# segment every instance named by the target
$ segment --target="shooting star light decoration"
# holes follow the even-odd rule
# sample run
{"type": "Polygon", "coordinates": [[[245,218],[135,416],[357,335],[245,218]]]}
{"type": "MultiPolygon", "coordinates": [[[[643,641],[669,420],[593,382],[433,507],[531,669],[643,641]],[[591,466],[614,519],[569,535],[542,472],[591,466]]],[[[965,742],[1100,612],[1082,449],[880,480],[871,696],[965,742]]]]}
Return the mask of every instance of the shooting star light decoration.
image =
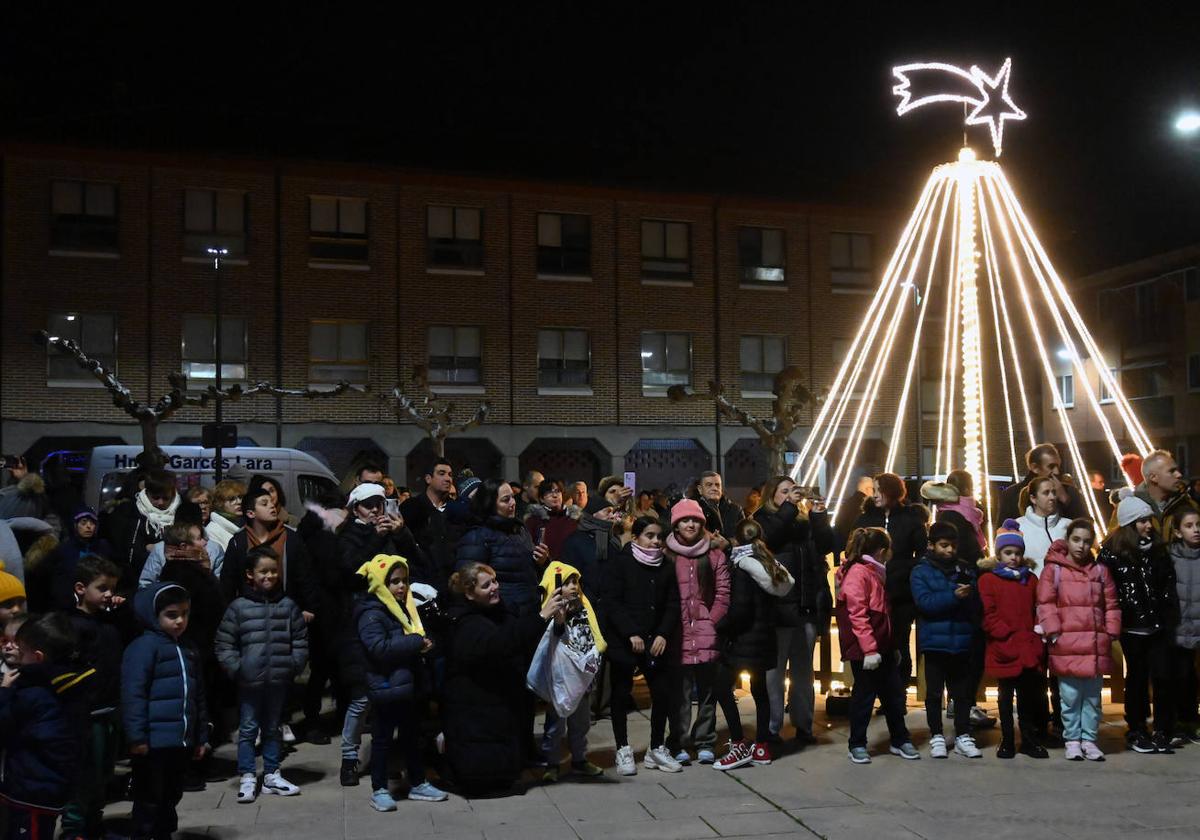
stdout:
{"type": "MultiPolygon", "coordinates": [[[[998,162],[980,161],[970,148],[962,148],[957,161],[937,166],[927,181],[790,475],[799,484],[827,483],[827,498],[839,501],[852,480],[852,471],[872,419],[877,437],[888,440],[884,471],[892,471],[902,450],[910,395],[924,383],[939,384],[933,472],[939,479],[958,467],[971,473],[986,519],[989,545],[993,537],[993,481],[1022,476],[1017,450],[1057,436],[1077,477],[1091,474],[1076,430],[1092,416],[1101,439],[1087,457],[1120,459],[1128,450],[1146,455],[1154,448],[1063,282],[1059,277],[998,162]],[[1058,422],[1058,433],[1038,429],[1041,413],[1028,388],[1040,379],[1058,422]],[[926,380],[918,370],[923,350],[934,350],[941,359],[940,380],[926,380]],[[1086,397],[1077,404],[1064,401],[1058,378],[1071,373],[1086,397]],[[903,371],[898,403],[880,399],[882,382],[903,371]],[[934,300],[943,311],[941,328],[925,329],[934,300]],[[1052,359],[1056,357],[1069,363],[1064,371],[1052,359]]],[[[976,123],[996,118],[991,124],[998,157],[1004,118],[1025,119],[1006,94],[1011,63],[1007,59],[995,77],[942,64],[913,64],[895,68],[901,113],[935,102],[974,102],[976,123]],[[949,76],[971,85],[981,98],[943,89],[914,97],[911,82],[919,78],[922,87],[949,76]],[[998,89],[1006,110],[995,116],[989,92],[998,89]]],[[[1085,489],[1082,498],[1102,537],[1107,527],[1095,497],[1085,489]]]]}
{"type": "Polygon", "coordinates": [[[1004,125],[1005,120],[1024,120],[1027,116],[1011,99],[1008,88],[1011,71],[1011,58],[1007,58],[994,76],[990,76],[975,64],[968,71],[950,64],[936,62],[907,64],[893,68],[893,74],[898,81],[892,92],[901,98],[896,113],[901,116],[916,108],[935,103],[961,103],[975,107],[965,118],[966,125],[985,125],[989,127],[996,158],[1001,156],[1004,125]]]}

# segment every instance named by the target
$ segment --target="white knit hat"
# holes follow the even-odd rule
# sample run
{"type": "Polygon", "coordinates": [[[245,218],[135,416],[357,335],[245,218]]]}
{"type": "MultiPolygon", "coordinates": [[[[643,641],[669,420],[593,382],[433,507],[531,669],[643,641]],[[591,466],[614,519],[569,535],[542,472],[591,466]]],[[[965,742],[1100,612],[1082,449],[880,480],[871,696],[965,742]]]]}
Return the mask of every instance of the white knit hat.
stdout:
{"type": "Polygon", "coordinates": [[[1135,495],[1131,495],[1121,500],[1117,509],[1117,520],[1119,525],[1123,527],[1141,519],[1155,516],[1152,508],[1143,500],[1135,495]]]}
{"type": "Polygon", "coordinates": [[[383,499],[386,495],[385,489],[381,485],[373,483],[364,483],[357,486],[351,491],[348,501],[348,507],[352,508],[356,505],[368,499],[378,497],[383,499]]]}

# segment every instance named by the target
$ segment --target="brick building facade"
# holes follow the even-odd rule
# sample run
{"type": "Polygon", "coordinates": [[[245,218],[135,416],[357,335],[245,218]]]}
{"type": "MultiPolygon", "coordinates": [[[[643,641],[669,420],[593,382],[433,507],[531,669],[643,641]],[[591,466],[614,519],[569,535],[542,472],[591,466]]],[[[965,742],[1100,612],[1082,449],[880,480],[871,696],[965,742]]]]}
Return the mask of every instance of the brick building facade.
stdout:
{"type": "MultiPolygon", "coordinates": [[[[466,177],[385,168],[8,146],[3,154],[2,337],[0,344],[0,448],[37,457],[55,449],[140,440],[137,429],[93,380],[31,341],[37,328],[73,336],[111,364],[138,398],[154,400],[165,391],[168,371],[184,369],[201,388],[213,374],[215,272],[204,246],[217,243],[230,251],[220,270],[223,372],[227,381],[269,380],[292,388],[349,378],[369,390],[322,401],[254,397],[224,408],[244,439],[320,452],[338,472],[361,450],[378,450],[394,476],[411,479],[429,444],[418,427],[397,421],[381,397],[397,383],[412,391],[415,366],[427,369],[434,394],[454,399],[464,417],[483,399],[492,406],[486,425],[446,442],[451,461],[512,478],[527,467],[588,479],[627,469],[638,470],[646,487],[720,463],[734,489],[762,479],[765,461],[752,430],[717,421],[712,402],[674,403],[665,396],[669,384],[720,382],[735,401],[756,413],[770,413],[770,375],[782,365],[800,365],[815,390],[830,383],[898,231],[898,220],[878,211],[698,194],[666,194],[559,183],[466,177]]],[[[195,439],[213,412],[186,408],[160,429],[160,444],[195,439]]],[[[860,460],[877,461],[891,426],[870,429],[860,460]]],[[[879,409],[896,400],[899,381],[886,384],[879,409]]]]}

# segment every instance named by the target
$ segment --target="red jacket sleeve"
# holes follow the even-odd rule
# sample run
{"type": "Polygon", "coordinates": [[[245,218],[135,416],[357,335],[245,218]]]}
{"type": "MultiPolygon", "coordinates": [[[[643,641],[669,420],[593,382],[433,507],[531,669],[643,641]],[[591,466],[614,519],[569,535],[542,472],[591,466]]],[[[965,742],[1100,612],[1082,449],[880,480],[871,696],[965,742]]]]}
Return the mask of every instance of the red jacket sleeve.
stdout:
{"type": "Polygon", "coordinates": [[[980,579],[978,588],[983,608],[982,626],[988,639],[1002,640],[1006,639],[1013,634],[1014,630],[1001,616],[998,595],[998,582],[995,575],[985,573],[980,579]]]}
{"type": "Polygon", "coordinates": [[[873,573],[857,564],[844,577],[842,587],[852,630],[865,657],[878,652],[878,647],[870,619],[868,605],[869,597],[864,575],[873,573]]]}

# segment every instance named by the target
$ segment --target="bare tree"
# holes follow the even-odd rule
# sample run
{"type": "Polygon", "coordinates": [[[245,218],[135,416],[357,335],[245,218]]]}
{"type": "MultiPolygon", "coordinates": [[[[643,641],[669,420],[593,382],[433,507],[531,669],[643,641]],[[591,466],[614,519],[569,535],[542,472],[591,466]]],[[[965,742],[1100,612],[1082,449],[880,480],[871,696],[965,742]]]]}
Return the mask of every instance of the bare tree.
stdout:
{"type": "Polygon", "coordinates": [[[789,366],[776,374],[773,384],[772,416],[760,418],[730,401],[725,395],[723,387],[710,380],[707,393],[688,394],[684,386],[676,385],[668,389],[669,398],[676,402],[714,401],[721,415],[752,429],[758,434],[761,444],[768,451],[770,475],[786,474],[785,455],[790,435],[801,424],[803,412],[820,403],[824,398],[811,393],[802,383],[802,370],[797,366],[789,366]]]}
{"type": "Polygon", "coordinates": [[[453,419],[456,406],[453,402],[435,397],[429,387],[427,368],[422,364],[413,367],[413,378],[417,389],[424,393],[418,397],[409,396],[398,383],[393,389],[391,394],[380,398],[391,402],[393,412],[400,422],[410,421],[426,432],[438,457],[445,457],[445,441],[447,437],[467,431],[484,423],[490,411],[490,403],[484,399],[467,419],[456,423],[453,419]]]}
{"type": "Polygon", "coordinates": [[[218,390],[214,384],[197,393],[188,393],[186,377],[179,371],[170,372],[167,377],[171,389],[152,405],[138,401],[123,383],[99,361],[89,356],[72,340],[50,335],[45,330],[35,333],[35,341],[45,346],[55,348],[73,357],[78,365],[91,373],[110,394],[114,405],[138,422],[141,429],[143,450],[138,462],[147,467],[160,467],[167,461],[158,443],[158,427],[180,409],[186,407],[205,407],[217,401],[235,402],[246,396],[265,394],[276,396],[296,396],[311,399],[334,397],[352,389],[351,384],[342,380],[329,390],[299,389],[286,389],[263,380],[246,387],[236,384],[226,389],[218,390]]]}

